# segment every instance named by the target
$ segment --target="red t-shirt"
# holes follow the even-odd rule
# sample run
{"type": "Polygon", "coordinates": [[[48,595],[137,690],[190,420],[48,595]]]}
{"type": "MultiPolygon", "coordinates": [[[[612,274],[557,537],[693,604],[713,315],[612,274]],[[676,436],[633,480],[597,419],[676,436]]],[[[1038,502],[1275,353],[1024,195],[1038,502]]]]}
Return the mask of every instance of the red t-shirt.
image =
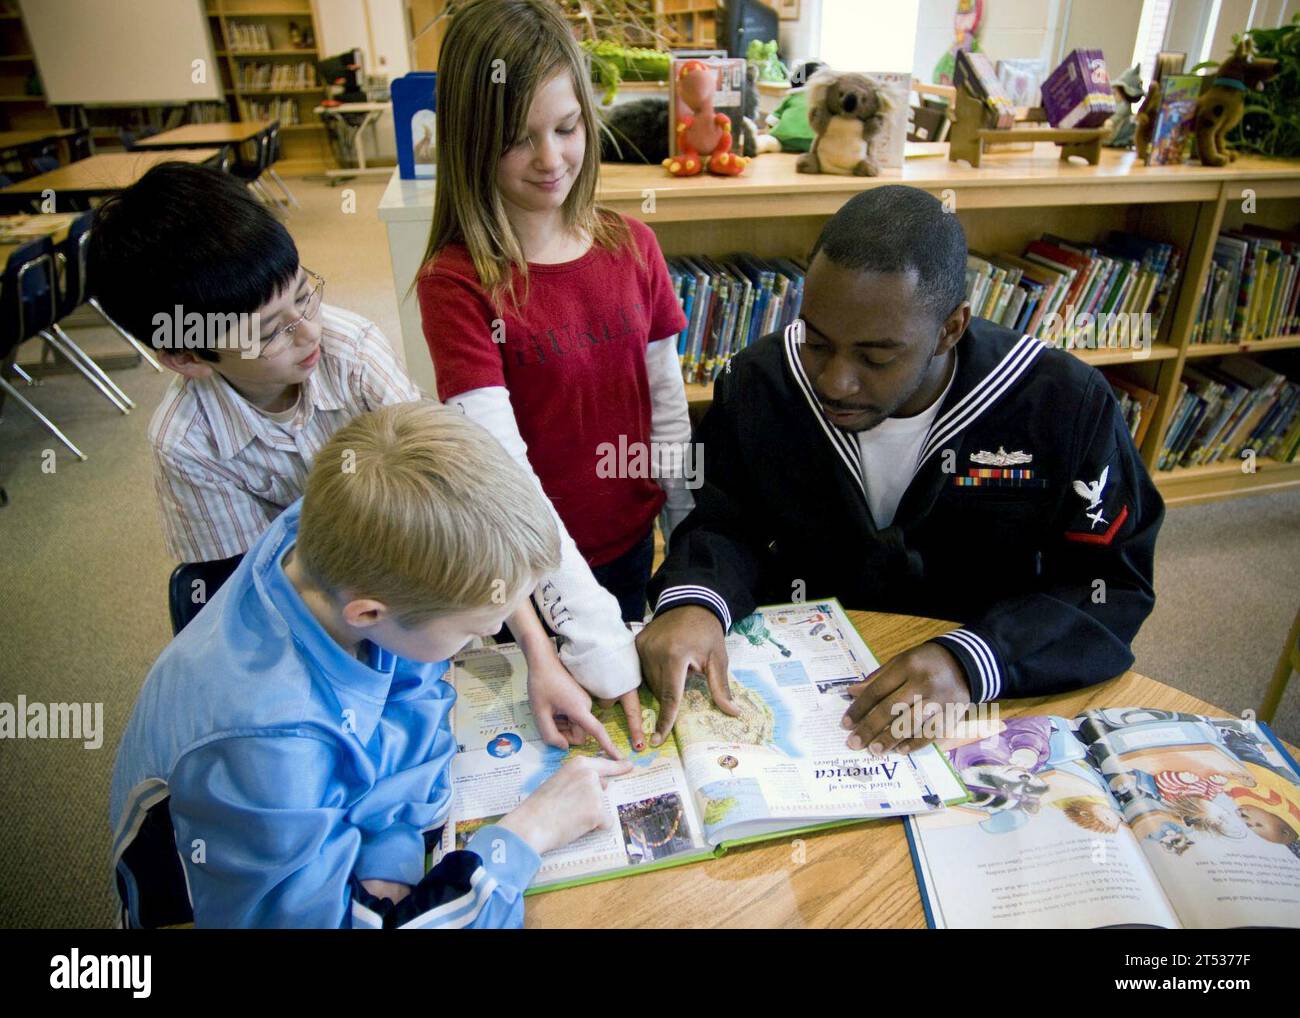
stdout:
{"type": "Polygon", "coordinates": [[[595,245],[579,259],[559,264],[529,264],[528,301],[517,314],[505,309],[502,342],[494,342],[492,321],[497,317],[464,245],[454,243],[441,251],[416,284],[423,326],[434,364],[439,397],[444,401],[471,389],[506,386],[530,463],[581,553],[592,566],[611,561],[630,549],[646,532],[664,501],[663,491],[652,477],[598,477],[597,465],[610,451],[637,473],[634,442],[646,444],[645,463],[650,463],[651,405],[645,358],[648,343],[679,333],[686,323],[653,232],[641,222],[623,216],[646,264],[638,266],[630,249],[613,253],[595,245]]]}

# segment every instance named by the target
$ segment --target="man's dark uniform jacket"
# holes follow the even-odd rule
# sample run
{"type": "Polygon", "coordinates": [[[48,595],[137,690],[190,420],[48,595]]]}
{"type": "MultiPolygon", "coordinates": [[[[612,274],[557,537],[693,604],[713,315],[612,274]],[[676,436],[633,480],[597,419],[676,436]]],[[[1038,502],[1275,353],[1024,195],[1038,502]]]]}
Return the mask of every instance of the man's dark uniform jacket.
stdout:
{"type": "Polygon", "coordinates": [[[1138,455],[1106,378],[1071,354],[974,318],[957,346],[956,374],[890,526],[879,529],[868,508],[856,436],[832,425],[822,413],[798,355],[801,322],[739,353],[716,382],[713,403],[696,432],[704,467],[695,509],[672,534],[671,551],[648,590],[657,614],[689,603],[712,609],[725,629],[759,605],[834,596],[848,607],[958,620],[963,627],[937,639],[961,661],[975,701],[1075,690],[1121,673],[1134,662],[1129,644],[1153,606],[1153,554],[1164,506],[1138,455]]]}

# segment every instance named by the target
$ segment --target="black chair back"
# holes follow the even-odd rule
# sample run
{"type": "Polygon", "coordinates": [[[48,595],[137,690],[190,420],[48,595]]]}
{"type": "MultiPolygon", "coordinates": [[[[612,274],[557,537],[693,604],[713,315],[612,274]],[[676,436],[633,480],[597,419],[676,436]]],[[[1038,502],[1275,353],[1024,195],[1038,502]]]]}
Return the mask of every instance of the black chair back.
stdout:
{"type": "Polygon", "coordinates": [[[94,212],[87,212],[79,216],[69,227],[65,240],[57,245],[56,258],[63,271],[57,306],[57,316],[59,320],[69,315],[84,303],[88,296],[87,275],[88,247],[94,212]]]}
{"type": "Polygon", "coordinates": [[[271,131],[278,131],[278,121],[273,126],[241,145],[229,172],[247,183],[257,180],[271,164],[271,131]],[[252,147],[252,151],[246,159],[244,148],[252,147]]]}
{"type": "Polygon", "coordinates": [[[70,160],[74,162],[87,158],[94,153],[94,146],[89,127],[79,131],[68,139],[70,160]]]}
{"type": "Polygon", "coordinates": [[[50,237],[40,237],[23,243],[11,252],[0,277],[0,334],[3,338],[3,348],[6,354],[27,339],[50,327],[57,319],[57,293],[55,284],[54,247],[50,237]]]}
{"type": "Polygon", "coordinates": [[[212,598],[233,572],[243,557],[235,556],[227,559],[177,565],[169,578],[169,609],[173,635],[178,634],[212,598]]]}

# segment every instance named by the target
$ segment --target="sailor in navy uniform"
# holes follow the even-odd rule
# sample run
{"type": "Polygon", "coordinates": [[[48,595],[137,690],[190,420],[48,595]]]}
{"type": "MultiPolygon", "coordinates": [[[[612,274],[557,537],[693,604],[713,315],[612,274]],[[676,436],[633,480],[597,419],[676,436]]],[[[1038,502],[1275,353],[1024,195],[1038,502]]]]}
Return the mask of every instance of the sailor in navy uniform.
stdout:
{"type": "Polygon", "coordinates": [[[1066,692],[1116,676],[1132,665],[1131,641],[1154,604],[1152,556],[1164,510],[1105,377],[1073,355],[971,315],[965,296],[966,241],[958,219],[923,190],[891,184],[861,192],[829,220],[812,252],[800,320],[737,354],[715,384],[713,404],[696,431],[704,471],[694,510],[674,532],[668,556],[648,588],[655,616],[637,638],[645,678],[662,703],[655,745],[670,731],[688,671],[704,673],[717,706],[731,713],[723,634],[760,604],[834,596],[848,607],[954,619],[961,628],[900,655],[858,687],[844,722],[849,747],[910,750],[924,743],[891,731],[894,704],[976,702],[1066,692]]]}

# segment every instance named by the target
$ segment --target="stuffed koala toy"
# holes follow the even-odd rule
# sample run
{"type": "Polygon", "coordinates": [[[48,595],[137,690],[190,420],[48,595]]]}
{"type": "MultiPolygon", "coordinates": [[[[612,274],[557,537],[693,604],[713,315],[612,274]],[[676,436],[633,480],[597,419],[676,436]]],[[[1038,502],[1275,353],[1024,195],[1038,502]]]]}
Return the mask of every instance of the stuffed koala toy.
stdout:
{"type": "Polygon", "coordinates": [[[822,70],[809,79],[808,117],[815,136],[809,151],[798,158],[796,168],[798,172],[866,176],[878,176],[879,168],[870,151],[872,139],[881,132],[890,108],[890,99],[867,75],[822,70]]]}

